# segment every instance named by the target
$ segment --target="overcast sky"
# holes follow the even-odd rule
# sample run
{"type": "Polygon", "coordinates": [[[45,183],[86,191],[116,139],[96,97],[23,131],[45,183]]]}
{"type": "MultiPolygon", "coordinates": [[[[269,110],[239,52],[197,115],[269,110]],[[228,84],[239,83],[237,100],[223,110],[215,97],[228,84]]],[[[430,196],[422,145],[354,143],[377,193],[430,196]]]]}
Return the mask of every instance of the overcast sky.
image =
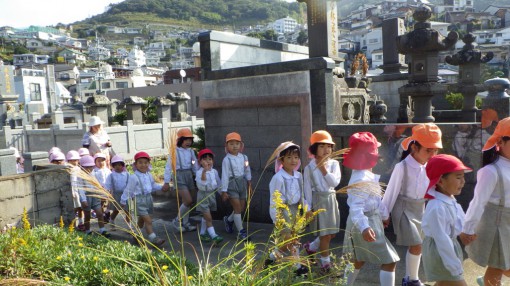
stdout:
{"type": "Polygon", "coordinates": [[[60,23],[68,24],[104,12],[106,7],[111,3],[115,3],[122,2],[122,0],[0,0],[0,26],[11,26],[17,28],[23,28],[32,25],[45,26],[60,23]]]}

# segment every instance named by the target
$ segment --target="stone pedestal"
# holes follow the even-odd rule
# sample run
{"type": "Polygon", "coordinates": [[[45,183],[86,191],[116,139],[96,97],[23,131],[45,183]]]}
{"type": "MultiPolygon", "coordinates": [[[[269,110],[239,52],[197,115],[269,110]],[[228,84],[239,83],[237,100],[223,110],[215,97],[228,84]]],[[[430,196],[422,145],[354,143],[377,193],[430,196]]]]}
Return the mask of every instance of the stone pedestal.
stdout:
{"type": "Polygon", "coordinates": [[[43,165],[48,164],[48,153],[46,152],[29,152],[27,153],[23,153],[22,156],[24,159],[24,167],[25,173],[33,171],[35,166],[38,165],[43,165]]]}
{"type": "Polygon", "coordinates": [[[16,165],[16,158],[14,154],[14,150],[10,149],[0,149],[0,176],[14,175],[17,174],[16,165]]]}
{"type": "Polygon", "coordinates": [[[127,112],[127,120],[131,120],[135,125],[142,124],[143,124],[143,106],[147,104],[147,101],[146,101],[140,97],[135,96],[131,96],[123,100],[123,104],[125,104],[127,112]]]}
{"type": "Polygon", "coordinates": [[[54,125],[58,125],[63,126],[64,124],[64,116],[62,111],[58,110],[55,111],[51,113],[53,114],[51,115],[52,119],[52,124],[54,125]]]}
{"type": "Polygon", "coordinates": [[[103,95],[95,95],[87,98],[86,104],[90,111],[90,115],[93,116],[98,116],[104,123],[105,121],[104,127],[110,126],[109,125],[108,110],[109,106],[111,103],[109,99],[105,96],[103,95]]]}
{"type": "Polygon", "coordinates": [[[379,76],[388,77],[389,80],[390,75],[400,74],[401,69],[407,68],[407,65],[405,63],[405,56],[398,52],[395,39],[399,36],[404,34],[405,30],[404,19],[398,18],[391,18],[383,21],[382,27],[383,43],[383,65],[379,67],[382,68],[384,72],[379,76]]]}
{"type": "Polygon", "coordinates": [[[165,97],[158,97],[154,102],[153,104],[157,107],[157,111],[158,119],[160,119],[164,118],[168,121],[170,122],[172,117],[171,108],[175,103],[175,102],[165,97]]]}
{"type": "Polygon", "coordinates": [[[178,93],[170,93],[167,95],[167,99],[169,99],[174,102],[174,105],[171,105],[171,109],[172,121],[184,121],[188,119],[189,115],[187,112],[188,110],[187,105],[190,98],[188,94],[184,92],[180,92],[178,93]]]}

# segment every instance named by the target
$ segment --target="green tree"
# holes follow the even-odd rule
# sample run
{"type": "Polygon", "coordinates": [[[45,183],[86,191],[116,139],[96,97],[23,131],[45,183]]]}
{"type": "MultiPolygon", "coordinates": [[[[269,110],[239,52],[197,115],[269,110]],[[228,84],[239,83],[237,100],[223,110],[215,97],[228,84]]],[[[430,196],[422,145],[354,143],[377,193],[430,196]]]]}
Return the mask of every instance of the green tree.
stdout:
{"type": "Polygon", "coordinates": [[[31,52],[25,47],[21,45],[16,45],[14,48],[13,53],[16,54],[26,54],[31,52]]]}
{"type": "Polygon", "coordinates": [[[297,38],[297,43],[300,45],[304,45],[308,40],[308,35],[306,31],[302,30],[301,29],[297,38]]]}
{"type": "Polygon", "coordinates": [[[99,34],[103,35],[106,34],[106,33],[108,29],[108,27],[104,26],[99,26],[95,28],[97,29],[96,30],[98,33],[99,34]]]}
{"type": "Polygon", "coordinates": [[[277,41],[278,37],[278,36],[274,30],[270,29],[271,30],[266,30],[263,35],[264,39],[273,41],[277,41]]]}

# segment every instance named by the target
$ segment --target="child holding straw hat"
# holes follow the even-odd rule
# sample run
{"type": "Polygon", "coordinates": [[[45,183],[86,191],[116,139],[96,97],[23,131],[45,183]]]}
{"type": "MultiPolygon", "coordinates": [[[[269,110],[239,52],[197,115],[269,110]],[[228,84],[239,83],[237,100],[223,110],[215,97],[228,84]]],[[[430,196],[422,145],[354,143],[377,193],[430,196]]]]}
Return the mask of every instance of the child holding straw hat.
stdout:
{"type": "Polygon", "coordinates": [[[379,183],[380,175],[372,174],[372,169],[378,162],[378,148],[380,144],[371,132],[359,132],[352,135],[349,139],[350,150],[344,156],[343,166],[353,169],[347,190],[349,210],[344,241],[344,253],[349,253],[353,255],[354,271],[346,272],[347,284],[352,286],[362,266],[367,262],[381,265],[380,272],[380,286],[393,286],[395,281],[395,274],[396,262],[400,259],[396,251],[384,234],[383,219],[388,219],[388,213],[385,205],[381,203],[382,192],[379,183]]]}

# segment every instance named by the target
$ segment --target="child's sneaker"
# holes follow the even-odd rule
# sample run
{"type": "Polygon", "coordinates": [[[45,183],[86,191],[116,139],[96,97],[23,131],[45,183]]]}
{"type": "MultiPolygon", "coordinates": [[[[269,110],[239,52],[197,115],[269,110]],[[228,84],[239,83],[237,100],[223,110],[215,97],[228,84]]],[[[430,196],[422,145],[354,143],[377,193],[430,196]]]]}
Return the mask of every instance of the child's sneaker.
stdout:
{"type": "Polygon", "coordinates": [[[218,235],[216,236],[213,238],[212,237],[212,242],[215,244],[219,244],[224,240],[223,237],[222,237],[218,235]]]}
{"type": "Polygon", "coordinates": [[[97,218],[96,212],[93,210],[91,212],[91,217],[93,218],[97,218]]]}
{"type": "Polygon", "coordinates": [[[198,228],[197,227],[192,225],[188,222],[187,224],[183,224],[182,227],[183,231],[190,232],[194,231],[198,228]]]}
{"type": "Polygon", "coordinates": [[[172,225],[177,232],[179,232],[184,231],[182,227],[182,226],[177,218],[172,221],[172,225]]]}
{"type": "Polygon", "coordinates": [[[249,238],[245,229],[243,229],[239,231],[238,238],[241,241],[249,241],[249,238]]]}
{"type": "Polygon", "coordinates": [[[308,256],[310,256],[310,257],[316,254],[317,252],[310,249],[310,242],[306,242],[303,246],[303,247],[305,250],[308,256]]]}
{"type": "Polygon", "coordinates": [[[303,265],[300,268],[295,270],[294,272],[297,277],[305,277],[307,276],[309,272],[309,268],[303,265]]]}
{"type": "Polygon", "coordinates": [[[100,234],[106,238],[110,238],[111,236],[110,232],[109,234],[106,230],[104,232],[103,230],[100,234]]]}
{"type": "Polygon", "coordinates": [[[409,280],[409,277],[404,277],[402,280],[402,286],[424,286],[424,284],[422,284],[420,280],[409,280]]]}
{"type": "Polygon", "coordinates": [[[478,285],[480,286],[484,286],[484,276],[478,276],[476,280],[478,285]]]}
{"type": "Polygon", "coordinates": [[[155,238],[151,240],[151,242],[155,247],[159,247],[164,244],[165,240],[162,239],[158,237],[155,237],[155,238]]]}
{"type": "Polygon", "coordinates": [[[228,233],[233,233],[234,230],[233,225],[234,227],[234,222],[232,221],[231,223],[228,219],[228,216],[224,216],[223,220],[225,225],[225,231],[228,233]]]}
{"type": "Polygon", "coordinates": [[[103,216],[103,219],[105,224],[108,223],[109,223],[110,219],[110,215],[111,215],[109,211],[107,212],[105,212],[103,216]]]}
{"type": "Polygon", "coordinates": [[[323,264],[320,269],[320,274],[322,275],[326,275],[330,273],[331,269],[331,265],[328,263],[324,264],[323,264]]]}
{"type": "Polygon", "coordinates": [[[200,236],[200,240],[203,242],[211,242],[212,240],[212,239],[209,234],[205,233],[207,234],[201,234],[200,236]]]}

